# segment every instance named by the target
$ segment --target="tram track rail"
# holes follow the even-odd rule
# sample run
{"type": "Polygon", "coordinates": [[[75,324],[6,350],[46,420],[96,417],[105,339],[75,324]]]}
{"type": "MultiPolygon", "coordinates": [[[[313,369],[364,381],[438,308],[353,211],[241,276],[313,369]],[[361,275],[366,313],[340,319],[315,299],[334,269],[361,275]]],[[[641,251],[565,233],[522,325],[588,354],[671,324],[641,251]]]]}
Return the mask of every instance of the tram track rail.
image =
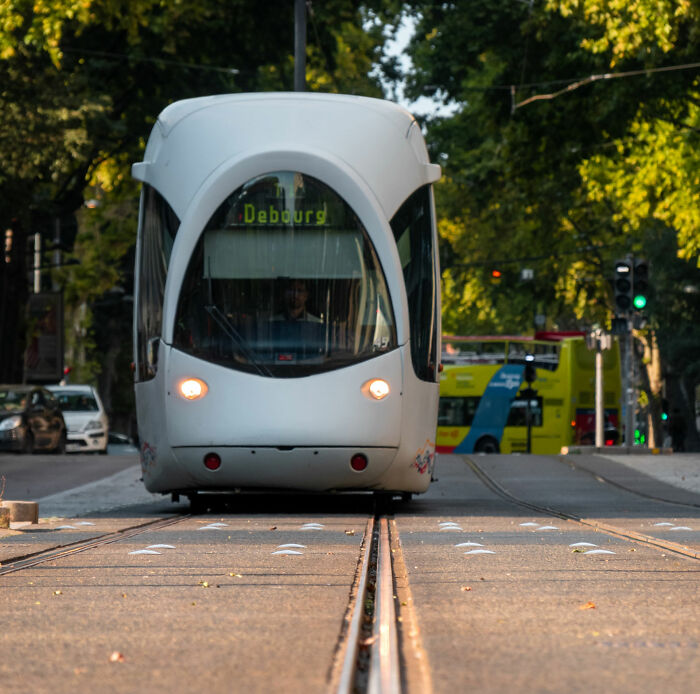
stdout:
{"type": "MultiPolygon", "coordinates": [[[[472,459],[464,455],[464,460],[481,482],[498,496],[506,501],[536,512],[545,514],[576,523],[617,538],[638,543],[649,546],[693,559],[700,560],[700,552],[681,544],[634,531],[621,528],[593,519],[586,518],[564,510],[534,503],[521,499],[512,493],[497,481],[472,459]]],[[[675,503],[661,498],[657,499],[644,493],[645,498],[666,503],[675,503]]],[[[615,486],[631,493],[637,493],[616,483],[615,486]]],[[[604,482],[608,481],[600,478],[604,482]]]]}
{"type": "Polygon", "coordinates": [[[398,533],[394,520],[390,516],[378,515],[369,519],[347,620],[348,627],[344,635],[344,646],[341,650],[340,671],[334,691],[338,694],[364,693],[369,694],[398,694],[415,690],[427,694],[433,690],[419,636],[398,533]]]}
{"type": "Polygon", "coordinates": [[[394,580],[388,524],[388,519],[382,515],[369,520],[367,527],[347,633],[341,673],[336,690],[337,694],[348,694],[359,691],[369,694],[401,694],[401,677],[397,626],[394,602],[394,580]],[[368,630],[371,636],[367,637],[368,630]]]}
{"type": "MultiPolygon", "coordinates": [[[[420,647],[408,584],[399,585],[400,579],[394,565],[404,566],[398,532],[392,517],[378,513],[368,518],[358,560],[358,568],[346,615],[346,625],[339,635],[339,655],[329,679],[337,683],[333,690],[339,694],[362,692],[368,694],[398,694],[411,690],[406,681],[413,678],[406,673],[406,650],[419,651],[420,647]],[[400,634],[402,627],[409,633],[400,634]]],[[[189,513],[160,518],[89,538],[55,546],[4,560],[0,567],[0,576],[10,574],[174,525],[193,517],[189,513]]],[[[430,692],[432,687],[421,685],[420,692],[430,692]]],[[[426,670],[418,674],[426,683],[426,670]]]]}
{"type": "Polygon", "coordinates": [[[606,484],[647,499],[662,503],[698,509],[700,509],[700,503],[665,498],[657,495],[653,495],[639,490],[632,489],[598,472],[577,464],[572,460],[560,458],[559,460],[567,465],[572,469],[579,471],[591,476],[599,482],[606,484]]]}
{"type": "Polygon", "coordinates": [[[164,528],[190,518],[192,514],[179,514],[166,518],[161,518],[125,528],[109,533],[90,538],[56,546],[4,560],[0,566],[0,576],[26,569],[50,561],[62,558],[139,535],[143,533],[164,528]]]}

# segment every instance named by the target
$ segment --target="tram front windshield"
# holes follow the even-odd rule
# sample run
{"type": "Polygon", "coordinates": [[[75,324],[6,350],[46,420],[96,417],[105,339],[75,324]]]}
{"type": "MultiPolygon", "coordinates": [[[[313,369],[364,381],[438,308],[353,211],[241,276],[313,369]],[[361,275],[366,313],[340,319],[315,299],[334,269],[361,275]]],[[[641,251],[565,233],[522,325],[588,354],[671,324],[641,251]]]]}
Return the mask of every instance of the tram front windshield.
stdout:
{"type": "Polygon", "coordinates": [[[231,194],[209,220],[196,246],[183,283],[176,318],[174,346],[198,358],[269,377],[297,377],[339,368],[388,352],[397,346],[394,316],[385,278],[373,245],[355,213],[334,191],[318,180],[295,172],[280,172],[255,178],[231,194]]]}

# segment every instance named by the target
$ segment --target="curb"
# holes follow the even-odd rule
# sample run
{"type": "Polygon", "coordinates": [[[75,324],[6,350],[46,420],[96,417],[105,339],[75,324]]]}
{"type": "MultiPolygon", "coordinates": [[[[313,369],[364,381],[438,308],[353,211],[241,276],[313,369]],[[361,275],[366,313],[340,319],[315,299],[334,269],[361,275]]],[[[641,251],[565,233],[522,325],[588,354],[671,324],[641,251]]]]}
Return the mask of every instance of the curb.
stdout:
{"type": "Polygon", "coordinates": [[[611,455],[623,455],[627,454],[632,455],[668,455],[674,452],[672,448],[650,448],[643,446],[608,446],[598,447],[592,445],[588,446],[565,446],[561,448],[560,455],[592,454],[601,453],[611,455]]]}

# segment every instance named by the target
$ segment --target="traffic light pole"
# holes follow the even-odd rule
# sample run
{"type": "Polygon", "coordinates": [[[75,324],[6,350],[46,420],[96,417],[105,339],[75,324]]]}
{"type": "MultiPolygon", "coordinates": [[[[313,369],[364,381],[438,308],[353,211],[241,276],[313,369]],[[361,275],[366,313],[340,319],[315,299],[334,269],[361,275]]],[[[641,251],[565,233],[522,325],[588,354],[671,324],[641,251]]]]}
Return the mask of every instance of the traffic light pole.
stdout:
{"type": "Polygon", "coordinates": [[[614,303],[615,316],[613,326],[618,322],[617,334],[624,337],[623,392],[625,414],[624,429],[624,442],[627,447],[635,445],[635,424],[636,390],[633,329],[635,320],[643,318],[640,313],[646,308],[649,288],[649,262],[643,258],[635,258],[631,253],[624,258],[618,259],[615,263],[613,279],[614,303]]]}
{"type": "Polygon", "coordinates": [[[602,346],[600,336],[596,341],[595,368],[595,444],[596,448],[602,448],[604,445],[604,397],[603,374],[604,367],[602,346]]]}
{"type": "Polygon", "coordinates": [[[635,442],[634,429],[635,402],[634,373],[634,361],[632,357],[633,340],[632,333],[632,323],[631,319],[627,319],[627,329],[625,335],[625,362],[624,366],[625,384],[624,388],[626,401],[625,414],[625,436],[624,441],[625,445],[629,447],[633,446],[635,442]]]}
{"type": "Polygon", "coordinates": [[[612,336],[597,328],[586,336],[586,344],[589,350],[595,350],[595,432],[594,440],[596,448],[601,448],[605,445],[604,436],[605,409],[604,400],[604,364],[603,351],[608,350],[612,348],[612,336]]]}

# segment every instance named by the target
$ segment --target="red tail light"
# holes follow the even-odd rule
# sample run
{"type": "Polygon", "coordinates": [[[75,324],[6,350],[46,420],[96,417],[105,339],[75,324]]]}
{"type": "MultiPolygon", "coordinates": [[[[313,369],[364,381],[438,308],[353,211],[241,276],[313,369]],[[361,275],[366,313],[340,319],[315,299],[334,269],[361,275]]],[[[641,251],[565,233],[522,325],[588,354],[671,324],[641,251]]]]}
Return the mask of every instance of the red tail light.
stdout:
{"type": "Polygon", "coordinates": [[[368,459],[364,454],[358,453],[352,456],[350,463],[351,468],[356,471],[360,472],[365,470],[368,465],[368,459]]]}
{"type": "Polygon", "coordinates": [[[218,469],[221,465],[221,460],[219,455],[215,453],[209,453],[204,456],[203,462],[206,468],[213,471],[218,469]]]}

